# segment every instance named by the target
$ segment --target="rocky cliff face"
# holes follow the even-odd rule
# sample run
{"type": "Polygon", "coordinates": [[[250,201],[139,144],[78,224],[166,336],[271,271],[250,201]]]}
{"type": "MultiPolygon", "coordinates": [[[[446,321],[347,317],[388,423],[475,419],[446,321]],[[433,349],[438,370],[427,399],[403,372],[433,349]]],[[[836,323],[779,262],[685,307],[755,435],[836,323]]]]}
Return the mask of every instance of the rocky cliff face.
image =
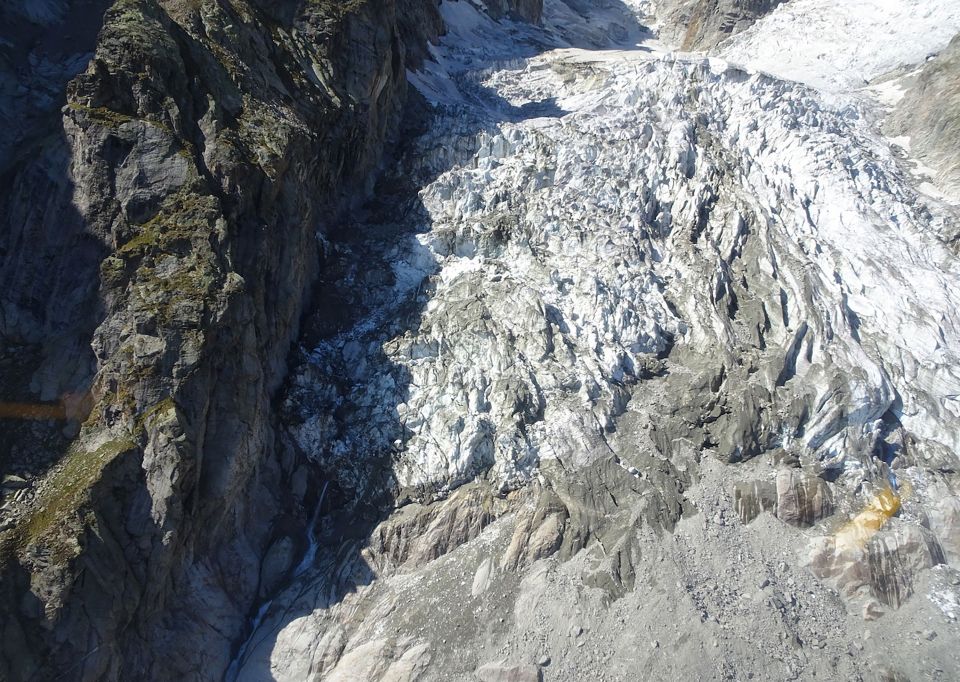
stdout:
{"type": "Polygon", "coordinates": [[[927,62],[916,77],[916,81],[905,93],[888,125],[888,129],[893,135],[908,136],[911,151],[933,169],[936,182],[955,195],[960,195],[960,124],[960,36],[953,39],[947,48],[927,62]]]}
{"type": "Polygon", "coordinates": [[[785,0],[666,0],[654,3],[654,12],[661,25],[661,32],[664,37],[677,44],[684,50],[702,50],[714,47],[728,37],[745,29],[751,25],[759,18],[781,4],[785,0]]]}
{"type": "MultiPolygon", "coordinates": [[[[407,44],[416,58],[442,27],[431,3],[209,2],[122,0],[106,9],[82,2],[48,3],[49,16],[24,3],[5,43],[4,89],[32,88],[39,79],[50,95],[5,139],[0,326],[4,362],[20,371],[4,375],[10,434],[4,466],[18,476],[4,492],[2,673],[5,678],[216,678],[223,672],[263,579],[259,560],[270,544],[302,545],[301,512],[284,492],[297,464],[276,455],[271,399],[285,373],[285,360],[319,267],[318,236],[367,191],[367,180],[397,128],[406,94],[407,44]],[[76,39],[94,54],[55,55],[45,41],[83,15],[76,39]]],[[[2,114],[15,121],[29,108],[22,94],[2,114]]],[[[270,568],[280,574],[292,567],[293,554],[270,568]]]]}

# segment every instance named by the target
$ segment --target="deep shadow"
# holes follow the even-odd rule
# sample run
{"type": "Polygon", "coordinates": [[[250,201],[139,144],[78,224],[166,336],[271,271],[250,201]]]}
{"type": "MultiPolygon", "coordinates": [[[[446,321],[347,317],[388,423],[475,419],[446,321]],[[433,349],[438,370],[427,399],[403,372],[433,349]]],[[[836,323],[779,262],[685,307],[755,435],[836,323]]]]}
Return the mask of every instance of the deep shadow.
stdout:
{"type": "MultiPolygon", "coordinates": [[[[74,187],[69,175],[70,147],[64,131],[60,109],[66,102],[65,85],[90,61],[107,0],[76,0],[46,9],[27,3],[0,6],[0,149],[0,478],[10,475],[29,481],[42,474],[61,457],[85,416],[82,396],[88,396],[96,362],[89,341],[104,312],[98,298],[99,264],[109,249],[91,233],[73,202],[74,187]]],[[[17,491],[7,487],[0,494],[10,497],[17,491]]]]}
{"type": "MultiPolygon", "coordinates": [[[[36,496],[36,481],[63,457],[91,408],[90,388],[96,365],[91,339],[105,312],[99,293],[99,265],[110,249],[92,231],[74,202],[75,188],[70,171],[72,149],[61,115],[67,83],[88,65],[109,0],[75,0],[59,3],[6,3],[0,6],[0,266],[0,482],[0,533],[14,528],[16,515],[36,496]]],[[[43,600],[36,594],[35,573],[14,554],[10,533],[0,534],[0,680],[50,679],[47,654],[39,644],[48,633],[43,600]]],[[[35,557],[42,564],[47,558],[40,553],[35,557]]]]}
{"type": "MultiPolygon", "coordinates": [[[[395,408],[408,399],[411,377],[407,369],[391,361],[382,349],[384,342],[418,330],[431,295],[429,270],[418,284],[396,293],[397,279],[390,260],[395,247],[431,230],[431,219],[417,192],[445,172],[470,161],[484,133],[495,135],[502,124],[543,117],[560,118],[565,113],[553,98],[514,106],[482,82],[494,68],[560,47],[638,49],[636,42],[649,34],[624,3],[581,0],[568,6],[582,16],[601,15],[604,19],[584,39],[547,21],[544,29],[502,18],[499,28],[515,40],[517,49],[509,55],[496,54],[497,45],[480,47],[472,62],[449,74],[460,100],[432,106],[411,86],[403,123],[391,158],[378,178],[370,200],[323,236],[321,274],[303,322],[300,343],[290,360],[291,373],[279,403],[284,428],[278,448],[310,469],[309,491],[296,496],[306,520],[318,509],[316,560],[311,569],[296,577],[291,567],[283,584],[250,610],[249,618],[259,626],[249,630],[233,650],[243,655],[225,679],[271,680],[269,657],[281,629],[297,619],[336,605],[348,594],[372,582],[376,574],[361,555],[373,530],[399,506],[411,500],[428,500],[432,490],[399,490],[392,478],[391,464],[410,436],[395,408]],[[391,405],[365,406],[366,382],[389,374],[396,388],[391,405]],[[297,430],[317,416],[333,421],[322,433],[330,436],[306,446],[297,439],[297,430]],[[393,417],[385,427],[377,417],[385,408],[393,417]],[[368,422],[372,433],[357,433],[357,424],[368,422]],[[372,357],[351,347],[377,347],[372,357]],[[375,369],[367,375],[358,365],[361,359],[375,369]],[[429,136],[435,130],[450,131],[438,138],[429,136]],[[350,442],[350,448],[336,448],[339,440],[350,442]]],[[[433,261],[432,251],[420,245],[418,255],[433,261]]]]}

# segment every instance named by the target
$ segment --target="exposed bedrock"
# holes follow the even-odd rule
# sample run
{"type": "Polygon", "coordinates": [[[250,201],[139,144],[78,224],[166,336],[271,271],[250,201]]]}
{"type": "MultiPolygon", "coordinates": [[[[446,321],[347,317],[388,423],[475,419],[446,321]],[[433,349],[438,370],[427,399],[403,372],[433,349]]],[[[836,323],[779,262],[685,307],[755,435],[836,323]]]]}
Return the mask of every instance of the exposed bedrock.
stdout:
{"type": "Polygon", "coordinates": [[[762,16],[781,4],[785,0],[661,0],[653,3],[655,15],[660,24],[660,31],[662,35],[685,50],[705,50],[715,47],[726,38],[747,28],[762,16]]]}
{"type": "MultiPolygon", "coordinates": [[[[8,415],[14,440],[2,454],[27,486],[14,496],[4,487],[1,676],[13,680],[64,676],[74,679],[220,679],[257,595],[278,582],[304,550],[302,501],[288,495],[297,462],[277,455],[271,399],[286,372],[285,360],[319,269],[317,236],[360,198],[397,127],[406,97],[406,68],[419,62],[443,26],[433,3],[197,2],[122,0],[106,9],[82,2],[4,8],[14,40],[5,44],[1,88],[35,87],[22,81],[21,61],[29,61],[49,96],[45,110],[27,112],[1,150],[4,171],[0,244],[0,334],[4,363],[21,362],[2,399],[50,406],[46,422],[22,424],[28,412],[8,415]],[[44,41],[56,31],[70,30],[63,56],[44,41]],[[60,457],[30,458],[38,443],[60,457]]],[[[14,99],[3,120],[19,121],[23,99],[14,99]]],[[[529,3],[517,12],[533,20],[537,7],[529,3]]]]}
{"type": "MultiPolygon", "coordinates": [[[[898,104],[887,124],[889,133],[909,137],[911,151],[933,169],[938,183],[953,194],[960,194],[960,111],[960,35],[957,35],[943,51],[928,61],[915,77],[915,81],[898,104]]],[[[955,242],[960,235],[956,233],[951,236],[955,242]]]]}

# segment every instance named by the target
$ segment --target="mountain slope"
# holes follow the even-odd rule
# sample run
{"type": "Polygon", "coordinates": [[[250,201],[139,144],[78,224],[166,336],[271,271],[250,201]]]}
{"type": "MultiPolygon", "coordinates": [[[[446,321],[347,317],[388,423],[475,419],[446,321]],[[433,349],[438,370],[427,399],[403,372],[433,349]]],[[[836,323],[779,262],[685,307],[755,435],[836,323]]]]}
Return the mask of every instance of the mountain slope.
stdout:
{"type": "Polygon", "coordinates": [[[951,239],[960,223],[948,182],[932,193],[882,132],[899,120],[924,159],[949,167],[950,151],[937,139],[953,120],[933,103],[949,102],[952,48],[920,69],[960,28],[953,3],[894,0],[754,2],[430,1],[119,0],[109,7],[52,0],[4,7],[0,118],[12,131],[0,147],[0,335],[3,496],[0,520],[1,677],[12,679],[471,680],[745,678],[950,679],[960,674],[960,493],[959,464],[960,266],[951,239]],[[877,98],[917,69],[920,74],[887,127],[877,98]],[[48,38],[75,25],[61,48],[48,38]]]}
{"type": "MultiPolygon", "coordinates": [[[[316,237],[364,186],[398,124],[406,90],[404,40],[423,48],[438,20],[427,6],[404,11],[416,32],[400,25],[394,3],[236,3],[122,0],[106,10],[90,65],[67,86],[61,117],[52,116],[36,137],[26,135],[5,179],[3,206],[3,354],[22,366],[21,402],[63,400],[10,413],[13,456],[40,450],[31,439],[43,425],[31,415],[55,417],[48,431],[56,435],[68,418],[68,440],[57,441],[59,458],[10,462],[27,481],[5,498],[3,546],[4,678],[220,678],[262,581],[260,560],[270,543],[302,543],[304,518],[286,491],[296,463],[276,458],[271,399],[284,375],[286,355],[318,268],[316,237]]],[[[84,8],[63,1],[49,4],[63,22],[84,8]]],[[[24,42],[34,63],[46,58],[47,44],[24,42]]]]}
{"type": "Polygon", "coordinates": [[[894,134],[908,137],[915,156],[935,168],[938,183],[954,196],[960,195],[960,158],[956,152],[960,147],[960,68],[960,38],[955,37],[948,46],[934,58],[928,61],[918,75],[915,84],[905,93],[887,127],[894,134]]]}
{"type": "Polygon", "coordinates": [[[319,563],[265,605],[237,666],[237,679],[652,679],[749,677],[793,679],[931,676],[960,671],[956,617],[960,506],[956,474],[960,278],[956,256],[940,239],[958,219],[953,209],[918,192],[876,125],[875,104],[859,92],[814,89],[708,57],[676,56],[652,44],[629,50],[637,34],[628,20],[607,34],[626,38],[621,50],[570,48],[576,22],[558,37],[555,16],[576,17],[576,7],[545,6],[545,34],[522,26],[502,30],[459,2],[442,6],[450,32],[414,84],[438,106],[351,231],[330,244],[339,270],[355,287],[345,296],[355,316],[306,340],[284,404],[289,440],[324,470],[327,504],[318,529],[319,563]],[[399,508],[370,512],[365,503],[393,495],[399,508]]]}

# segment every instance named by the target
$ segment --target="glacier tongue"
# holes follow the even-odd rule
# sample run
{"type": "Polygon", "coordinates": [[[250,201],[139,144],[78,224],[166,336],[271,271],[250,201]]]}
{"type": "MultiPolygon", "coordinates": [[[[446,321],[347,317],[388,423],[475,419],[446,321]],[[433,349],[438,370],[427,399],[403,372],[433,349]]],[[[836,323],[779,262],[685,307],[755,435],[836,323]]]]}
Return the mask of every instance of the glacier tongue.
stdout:
{"type": "MultiPolygon", "coordinates": [[[[940,238],[958,218],[949,206],[930,200],[915,189],[875,126],[876,113],[860,100],[739,67],[734,59],[790,77],[751,56],[770,54],[769,40],[786,40],[786,55],[817,51],[790,31],[821,21],[828,3],[797,0],[784,6],[727,45],[725,59],[670,53],[612,8],[592,23],[558,0],[547,1],[543,28],[498,25],[467,2],[444,3],[443,13],[451,33],[411,82],[434,107],[427,129],[399,159],[397,178],[416,178],[417,189],[386,189],[361,223],[329,247],[330,267],[353,287],[351,323],[322,334],[304,353],[285,404],[290,439],[352,498],[390,495],[409,505],[386,519],[361,554],[371,576],[358,583],[357,564],[338,560],[333,547],[315,577],[315,595],[381,577],[342,603],[328,596],[286,623],[283,614],[265,625],[281,633],[252,651],[250,680],[262,664],[278,679],[303,679],[308,670],[329,678],[416,679],[390,676],[428,668],[425,631],[387,618],[430,574],[417,569],[463,544],[462,561],[479,565],[472,579],[474,598],[495,578],[558,553],[581,571],[596,541],[620,597],[641,571],[636,540],[604,519],[634,509],[624,527],[674,531],[674,560],[709,572],[690,542],[721,543],[727,531],[692,530],[680,509],[734,515],[730,492],[737,476],[762,481],[737,491],[741,522],[774,508],[778,517],[813,524],[833,510],[852,511],[880,527],[892,513],[874,500],[893,490],[905,512],[864,551],[823,531],[808,560],[817,576],[868,605],[901,606],[914,578],[888,565],[913,561],[917,571],[960,553],[960,503],[954,473],[960,448],[960,269],[955,254],[940,238]],[[786,461],[802,467],[801,473],[775,473],[786,461]],[[382,618],[404,635],[386,639],[382,618]],[[603,32],[621,41],[595,49],[603,32]]],[[[839,90],[924,55],[924,46],[887,52],[804,80],[839,90]]],[[[917,4],[850,2],[843,15],[869,25],[868,5],[906,11],[917,4]]],[[[525,577],[513,618],[520,624],[523,599],[559,604],[525,577]]],[[[739,556],[771,561],[769,551],[737,543],[739,556]]],[[[837,54],[856,54],[824,32],[837,54]]],[[[302,607],[304,585],[286,597],[302,607]]],[[[810,574],[792,578],[815,590],[810,574]]],[[[950,3],[941,3],[948,21],[956,18],[950,3]]]]}
{"type": "MultiPolygon", "coordinates": [[[[391,263],[397,283],[386,301],[419,289],[430,292],[418,326],[398,336],[366,319],[349,347],[329,349],[366,368],[362,407],[345,436],[368,435],[372,424],[398,418],[403,426],[395,474],[401,488],[445,491],[488,471],[507,488],[528,481],[543,456],[581,463],[605,449],[595,437],[611,430],[627,403],[700,409],[704,396],[684,391],[699,377],[725,376],[726,393],[749,395],[763,410],[732,408],[705,431],[702,444],[735,461],[790,442],[820,458],[858,458],[867,466],[887,410],[917,437],[956,450],[959,395],[956,260],[929,226],[938,219],[910,187],[860,111],[850,105],[834,109],[806,87],[743,71],[718,60],[643,52],[599,53],[560,49],[472,78],[460,71],[462,91],[419,144],[432,153],[469,117],[481,117],[474,152],[419,190],[426,224],[391,263]],[[384,387],[380,362],[409,372],[408,388],[396,382],[384,387]],[[467,113],[471,95],[484,100],[467,113]]],[[[318,439],[312,434],[302,441],[309,451],[318,439]]]]}

